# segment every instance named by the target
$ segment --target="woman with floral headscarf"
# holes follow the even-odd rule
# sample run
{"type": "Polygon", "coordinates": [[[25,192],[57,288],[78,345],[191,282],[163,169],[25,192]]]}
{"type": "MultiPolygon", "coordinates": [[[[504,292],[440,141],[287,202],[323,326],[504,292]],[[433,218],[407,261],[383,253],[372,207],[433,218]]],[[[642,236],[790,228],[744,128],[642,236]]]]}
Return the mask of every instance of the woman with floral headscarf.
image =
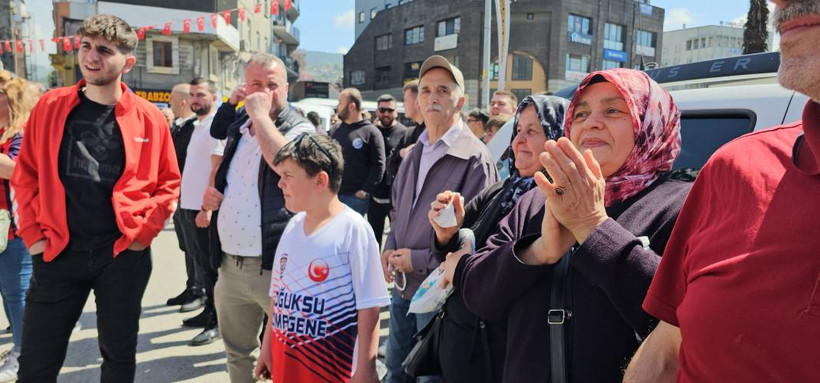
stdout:
{"type": "MultiPolygon", "coordinates": [[[[569,102],[559,97],[538,95],[525,97],[517,108],[510,145],[507,154],[512,176],[489,187],[464,206],[462,198],[456,193],[445,191],[437,196],[437,200],[432,203],[428,216],[434,229],[431,248],[433,255],[443,263],[448,252],[457,252],[462,245],[458,232],[461,227],[469,227],[473,232],[476,247],[480,248],[489,236],[494,233],[499,221],[510,212],[518,199],[525,193],[535,187],[534,174],[544,169],[537,158],[544,150],[544,142],[563,136],[564,115],[569,102]],[[449,202],[453,203],[457,224],[449,228],[440,228],[435,219],[449,202]]],[[[468,311],[461,296],[460,290],[456,288],[446,303],[440,341],[439,360],[444,380],[449,383],[466,383],[497,382],[500,378],[501,366],[503,362],[505,330],[504,321],[496,322],[485,321],[468,311]]],[[[458,256],[467,253],[462,251],[450,257],[450,273],[454,269],[458,256]]]]}
{"type": "Polygon", "coordinates": [[[624,68],[591,73],[580,85],[567,111],[564,128],[567,138],[547,141],[540,159],[551,179],[540,173],[535,175],[536,188],[521,197],[509,215],[499,223],[498,233],[489,238],[484,249],[459,261],[452,282],[461,289],[467,309],[487,320],[507,319],[506,354],[502,382],[621,382],[624,365],[656,322],[640,308],[690,184],[670,179],[668,174],[681,146],[679,113],[670,95],[643,72],[624,68]],[[551,332],[563,332],[563,338],[551,345],[551,332]],[[552,292],[553,279],[560,281],[552,292]],[[552,353],[552,346],[562,351],[552,353]]]}

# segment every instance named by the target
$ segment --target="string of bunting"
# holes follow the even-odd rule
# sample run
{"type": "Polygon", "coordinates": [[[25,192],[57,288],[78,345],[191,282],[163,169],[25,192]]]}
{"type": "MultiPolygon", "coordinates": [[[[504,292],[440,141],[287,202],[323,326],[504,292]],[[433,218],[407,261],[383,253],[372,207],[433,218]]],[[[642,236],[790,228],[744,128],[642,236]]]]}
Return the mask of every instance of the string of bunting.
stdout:
{"type": "MultiPolygon", "coordinates": [[[[139,40],[144,40],[146,32],[158,28],[162,25],[162,33],[170,36],[173,24],[182,22],[184,34],[190,34],[193,21],[199,33],[205,30],[205,17],[201,16],[194,19],[174,20],[160,24],[149,25],[137,28],[137,35],[139,40]]],[[[33,53],[35,48],[35,39],[18,39],[16,40],[6,40],[0,41],[0,53],[11,53],[15,50],[19,53],[25,54],[26,46],[29,53],[33,53]]],[[[236,12],[240,22],[245,22],[248,10],[242,7],[227,10],[217,13],[210,14],[210,22],[213,27],[217,28],[219,16],[223,18],[226,24],[231,24],[232,13],[236,12]]],[[[81,40],[81,36],[77,35],[71,36],[62,36],[54,37],[50,40],[59,47],[61,46],[66,53],[80,48],[81,40]]],[[[280,0],[271,0],[270,14],[274,16],[279,15],[280,4],[280,0]]],[[[260,3],[256,3],[253,10],[255,14],[261,13],[264,4],[260,3]]],[[[292,6],[292,0],[283,0],[285,12],[289,11],[292,6]]],[[[41,52],[45,52],[46,44],[46,39],[38,39],[41,52]]]]}

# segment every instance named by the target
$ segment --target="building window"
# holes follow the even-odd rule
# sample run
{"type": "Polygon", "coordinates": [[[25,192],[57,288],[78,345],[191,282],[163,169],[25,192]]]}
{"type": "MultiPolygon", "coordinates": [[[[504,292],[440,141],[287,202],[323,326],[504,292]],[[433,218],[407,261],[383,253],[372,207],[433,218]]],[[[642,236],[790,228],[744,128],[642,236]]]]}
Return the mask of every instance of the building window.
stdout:
{"type": "Polygon", "coordinates": [[[515,95],[518,100],[522,100],[526,97],[532,94],[532,90],[530,89],[512,89],[511,92],[515,95]]]}
{"type": "Polygon", "coordinates": [[[358,17],[358,23],[361,24],[365,22],[366,21],[365,17],[365,13],[363,12],[359,12],[358,17]]]}
{"type": "Polygon", "coordinates": [[[498,62],[496,60],[490,67],[490,77],[492,81],[498,80],[499,70],[500,72],[500,66],[498,62]]]}
{"type": "Polygon", "coordinates": [[[363,70],[357,70],[355,71],[351,71],[350,74],[350,83],[352,86],[356,86],[365,84],[365,71],[363,70]]]}
{"type": "Polygon", "coordinates": [[[407,80],[417,79],[419,76],[419,71],[421,66],[423,62],[418,61],[416,62],[410,62],[405,64],[404,73],[404,79],[407,80]]]}
{"type": "Polygon", "coordinates": [[[592,45],[592,40],[591,19],[589,18],[570,14],[568,20],[568,30],[569,41],[588,45],[592,45]]]}
{"type": "Polygon", "coordinates": [[[146,37],[146,53],[147,69],[148,73],[173,74],[179,74],[179,41],[177,37],[160,35],[150,35],[146,37]]]}
{"type": "Polygon", "coordinates": [[[378,84],[382,84],[389,83],[390,81],[390,75],[391,69],[388,65],[388,67],[382,67],[376,68],[376,83],[378,84]]]}
{"type": "Polygon", "coordinates": [[[584,73],[589,73],[589,56],[568,54],[566,61],[566,70],[569,71],[584,73]]]}
{"type": "Polygon", "coordinates": [[[173,67],[172,48],[172,43],[164,41],[152,41],[153,53],[153,63],[154,67],[164,67],[169,68],[173,67]]]}
{"type": "Polygon", "coordinates": [[[616,68],[620,68],[622,67],[622,63],[617,61],[607,60],[603,60],[602,69],[604,70],[616,68]]]}
{"type": "Polygon", "coordinates": [[[692,42],[691,40],[687,40],[686,45],[686,50],[689,51],[692,49],[692,42]]]}
{"type": "Polygon", "coordinates": [[[376,16],[378,13],[378,12],[377,8],[372,8],[370,11],[370,19],[373,20],[376,16]]]}
{"type": "Polygon", "coordinates": [[[445,36],[454,34],[458,34],[460,31],[460,17],[455,17],[447,20],[439,21],[437,25],[437,37],[445,36]]]}
{"type": "Polygon", "coordinates": [[[533,60],[529,57],[525,55],[514,54],[512,64],[512,81],[532,81],[532,72],[533,60]]]}
{"type": "Polygon", "coordinates": [[[623,51],[623,26],[615,24],[605,23],[604,40],[604,48],[612,50],[623,51]]]}
{"type": "MultiPolygon", "coordinates": [[[[649,56],[655,56],[655,34],[651,32],[641,30],[637,30],[636,45],[636,53],[640,55],[649,56]]],[[[701,43],[705,44],[705,39],[703,39],[701,43]]]]}
{"type": "Polygon", "coordinates": [[[379,51],[383,51],[388,50],[392,48],[392,34],[385,34],[376,37],[376,50],[379,51]]]}
{"type": "Polygon", "coordinates": [[[405,45],[412,45],[419,44],[424,42],[424,25],[418,26],[405,30],[405,45]]]}

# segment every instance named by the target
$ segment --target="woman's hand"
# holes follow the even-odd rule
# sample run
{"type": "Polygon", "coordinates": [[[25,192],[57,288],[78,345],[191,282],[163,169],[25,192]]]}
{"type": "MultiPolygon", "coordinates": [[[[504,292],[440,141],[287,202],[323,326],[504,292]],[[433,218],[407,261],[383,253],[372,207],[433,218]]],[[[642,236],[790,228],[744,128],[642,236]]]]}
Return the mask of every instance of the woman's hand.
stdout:
{"type": "Polygon", "coordinates": [[[436,234],[436,240],[440,247],[447,244],[463,225],[465,214],[463,200],[460,194],[448,190],[437,195],[436,200],[431,203],[431,208],[428,214],[428,219],[436,234]],[[443,228],[437,224],[435,219],[440,213],[452,200],[456,221],[456,225],[448,228],[443,228]]]}
{"type": "Polygon", "coordinates": [[[595,229],[601,223],[608,218],[604,205],[605,187],[605,179],[602,174],[600,166],[589,149],[582,155],[567,138],[563,137],[557,141],[549,140],[545,143],[546,151],[538,157],[553,180],[553,184],[549,182],[543,174],[537,173],[535,177],[536,183],[547,198],[546,206],[548,210],[559,224],[566,228],[573,236],[577,242],[583,243],[595,229]]]}
{"type": "Polygon", "coordinates": [[[440,268],[444,270],[444,275],[441,281],[441,287],[444,288],[451,284],[454,278],[454,274],[457,266],[461,258],[467,255],[470,255],[473,243],[467,242],[462,245],[462,247],[459,251],[447,253],[445,262],[440,265],[440,268]]]}

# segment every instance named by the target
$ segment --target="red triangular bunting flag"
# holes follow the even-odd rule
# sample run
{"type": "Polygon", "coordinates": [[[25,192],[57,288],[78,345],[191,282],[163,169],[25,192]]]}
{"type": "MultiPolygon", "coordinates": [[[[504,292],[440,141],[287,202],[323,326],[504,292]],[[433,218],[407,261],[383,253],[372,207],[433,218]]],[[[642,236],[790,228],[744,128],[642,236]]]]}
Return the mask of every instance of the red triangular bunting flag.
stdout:
{"type": "MultiPolygon", "coordinates": [[[[67,51],[72,51],[72,47],[70,37],[63,37],[63,47],[64,51],[69,52],[67,51]]],[[[8,49],[8,44],[7,47],[8,49]]]]}
{"type": "Polygon", "coordinates": [[[196,19],[197,27],[200,32],[204,30],[204,17],[199,17],[196,19]]]}
{"type": "Polygon", "coordinates": [[[230,24],[231,22],[231,11],[230,10],[222,12],[222,15],[224,19],[226,24],[230,24]]]}
{"type": "Polygon", "coordinates": [[[254,13],[260,13],[262,9],[262,5],[264,4],[258,3],[255,6],[254,13]]]}
{"type": "Polygon", "coordinates": [[[271,15],[278,15],[279,13],[279,0],[273,0],[271,3],[271,15]]]}
{"type": "Polygon", "coordinates": [[[45,41],[42,39],[40,39],[39,42],[41,49],[41,51],[44,51],[45,49],[45,41]]]}
{"type": "Polygon", "coordinates": [[[215,14],[211,14],[211,21],[214,28],[217,28],[218,22],[218,14],[214,13],[215,14]]]}
{"type": "Polygon", "coordinates": [[[138,40],[144,40],[145,36],[145,28],[139,28],[137,31],[138,40]]]}
{"type": "Polygon", "coordinates": [[[284,4],[284,8],[286,12],[290,10],[291,6],[291,0],[285,0],[284,4]]]}
{"type": "Polygon", "coordinates": [[[57,43],[62,39],[58,37],[54,37],[53,39],[52,37],[52,42],[57,43]]]}
{"type": "Polygon", "coordinates": [[[239,18],[241,22],[245,22],[245,17],[246,19],[245,12],[245,8],[239,8],[238,11],[239,18]]]}
{"type": "Polygon", "coordinates": [[[15,43],[17,51],[18,52],[22,53],[24,49],[23,44],[23,42],[19,40],[15,40],[15,43]]]}
{"type": "Polygon", "coordinates": [[[162,33],[165,35],[170,35],[171,33],[171,24],[173,23],[168,22],[164,24],[163,31],[162,33]]]}
{"type": "Polygon", "coordinates": [[[76,35],[74,39],[74,48],[79,50],[80,49],[81,41],[81,37],[80,35],[76,35]]]}
{"type": "Polygon", "coordinates": [[[3,46],[4,45],[0,44],[0,53],[4,53],[3,46]]]}
{"type": "Polygon", "coordinates": [[[189,34],[190,33],[191,25],[191,20],[189,19],[185,19],[183,22],[183,31],[185,34],[189,34]]]}
{"type": "Polygon", "coordinates": [[[29,52],[32,53],[34,52],[34,47],[33,40],[29,39],[28,41],[27,39],[27,44],[29,48],[29,52]]]}

